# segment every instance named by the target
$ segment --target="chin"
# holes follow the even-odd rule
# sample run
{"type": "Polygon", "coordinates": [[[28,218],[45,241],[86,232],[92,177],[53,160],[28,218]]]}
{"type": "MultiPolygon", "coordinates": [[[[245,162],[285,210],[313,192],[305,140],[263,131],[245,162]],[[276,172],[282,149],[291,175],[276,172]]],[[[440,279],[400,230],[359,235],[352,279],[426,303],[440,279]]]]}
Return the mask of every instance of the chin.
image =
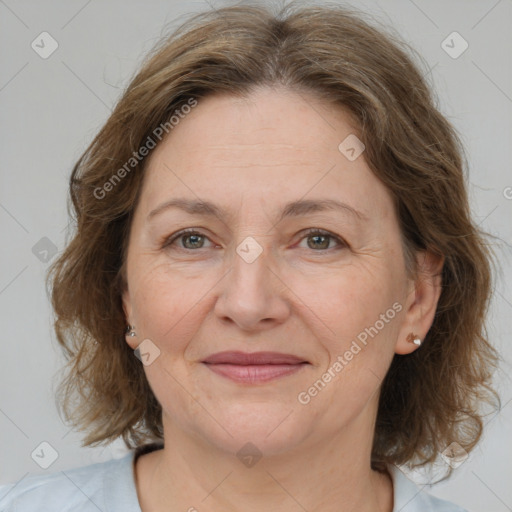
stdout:
{"type": "Polygon", "coordinates": [[[232,454],[236,454],[241,450],[249,451],[253,450],[267,456],[277,455],[290,450],[304,441],[314,429],[314,424],[308,426],[308,422],[291,407],[287,407],[280,403],[265,402],[253,403],[248,402],[247,404],[226,405],[220,403],[213,414],[216,419],[199,425],[189,425],[189,429],[194,431],[208,443],[232,454]]]}

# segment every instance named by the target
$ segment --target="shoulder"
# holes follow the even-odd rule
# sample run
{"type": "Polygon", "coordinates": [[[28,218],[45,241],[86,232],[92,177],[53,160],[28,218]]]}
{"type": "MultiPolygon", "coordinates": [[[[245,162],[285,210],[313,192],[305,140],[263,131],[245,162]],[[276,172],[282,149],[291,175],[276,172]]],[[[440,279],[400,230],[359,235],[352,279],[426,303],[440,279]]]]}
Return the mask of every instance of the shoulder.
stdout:
{"type": "Polygon", "coordinates": [[[25,477],[16,483],[0,486],[0,512],[33,512],[54,511],[64,512],[68,511],[85,512],[102,510],[107,511],[140,512],[132,470],[133,453],[129,453],[122,458],[53,473],[25,477]]]}
{"type": "Polygon", "coordinates": [[[411,480],[399,469],[395,466],[389,464],[388,469],[393,481],[394,495],[394,503],[393,512],[428,512],[432,511],[439,512],[469,512],[465,509],[460,507],[453,503],[433,496],[424,491],[422,486],[418,486],[411,480]]]}

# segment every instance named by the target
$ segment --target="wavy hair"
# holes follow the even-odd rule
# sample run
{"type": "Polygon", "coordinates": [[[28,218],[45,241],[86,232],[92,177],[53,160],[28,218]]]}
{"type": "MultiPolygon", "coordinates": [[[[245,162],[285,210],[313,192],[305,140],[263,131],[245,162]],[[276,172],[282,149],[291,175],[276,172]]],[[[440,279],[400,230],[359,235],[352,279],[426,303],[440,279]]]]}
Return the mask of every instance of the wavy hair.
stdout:
{"type": "Polygon", "coordinates": [[[259,5],[232,6],[192,15],[171,34],[160,39],[118,101],[109,118],[73,168],[70,183],[71,213],[76,223],[73,235],[48,272],[57,338],[67,357],[67,371],[59,386],[58,397],[66,419],[86,433],[83,446],[109,442],[121,436],[128,448],[163,439],[161,407],[149,386],[143,368],[124,340],[126,322],[120,298],[126,282],[124,265],[130,224],[144,175],[146,158],[141,159],[115,183],[112,178],[157,129],[193,98],[198,101],[217,92],[247,97],[257,86],[281,86],[339,105],[357,121],[358,136],[366,146],[364,158],[375,175],[386,185],[395,202],[409,275],[416,276],[414,252],[427,249],[443,256],[442,289],[433,323],[420,349],[406,356],[395,355],[382,385],[372,450],[372,466],[377,470],[387,463],[421,466],[432,462],[451,442],[458,442],[468,453],[480,439],[483,428],[482,404],[493,404],[500,399],[491,386],[492,375],[500,357],[488,341],[485,323],[491,296],[494,255],[483,231],[472,221],[466,187],[467,161],[459,134],[440,112],[425,75],[413,58],[422,58],[394,33],[367,20],[364,13],[332,4],[304,6],[294,2],[278,9],[259,5]],[[99,193],[111,179],[107,198],[101,198],[99,193]]]}

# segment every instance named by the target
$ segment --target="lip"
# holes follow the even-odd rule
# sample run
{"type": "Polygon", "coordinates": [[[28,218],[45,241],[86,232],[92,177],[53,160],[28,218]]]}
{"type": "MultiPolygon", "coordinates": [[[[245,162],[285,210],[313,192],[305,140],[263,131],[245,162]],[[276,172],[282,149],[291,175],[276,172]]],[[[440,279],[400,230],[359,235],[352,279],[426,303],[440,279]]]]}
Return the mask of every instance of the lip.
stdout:
{"type": "Polygon", "coordinates": [[[294,355],[274,352],[257,352],[249,353],[238,351],[226,351],[211,355],[203,361],[204,363],[215,364],[249,365],[281,365],[307,363],[304,359],[294,355]]]}
{"type": "Polygon", "coordinates": [[[290,375],[299,371],[310,362],[293,355],[273,352],[264,352],[248,353],[232,351],[227,351],[214,354],[205,359],[203,362],[208,369],[215,373],[238,383],[245,383],[252,384],[263,383],[290,375]]]}

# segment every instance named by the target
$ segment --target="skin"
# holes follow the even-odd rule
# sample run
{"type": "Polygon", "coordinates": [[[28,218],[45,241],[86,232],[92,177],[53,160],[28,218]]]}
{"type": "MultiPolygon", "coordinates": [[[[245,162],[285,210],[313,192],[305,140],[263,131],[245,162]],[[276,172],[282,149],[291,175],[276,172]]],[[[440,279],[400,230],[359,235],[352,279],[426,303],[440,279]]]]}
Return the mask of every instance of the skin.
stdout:
{"type": "Polygon", "coordinates": [[[419,347],[405,339],[411,331],[423,339],[431,326],[440,292],[439,276],[442,262],[429,253],[417,253],[421,274],[416,280],[407,279],[398,223],[389,192],[368,168],[363,155],[351,162],[337,149],[341,141],[357,131],[348,114],[313,97],[283,89],[258,88],[245,99],[220,94],[203,99],[151,153],[141,194],[132,223],[127,258],[127,288],[122,297],[127,323],[135,325],[137,336],[125,338],[132,349],[148,338],[161,352],[144,370],[163,411],[165,449],[139,457],[135,470],[137,490],[142,511],[196,510],[217,512],[274,510],[287,511],[392,511],[393,491],[390,476],[371,470],[370,457],[380,386],[395,353],[405,356],[419,347]],[[239,384],[211,372],[201,361],[210,355],[223,350],[272,351],[295,354],[309,362],[299,372],[264,384],[239,384]],[[308,404],[300,404],[296,396],[312,386],[361,333],[397,302],[403,307],[308,404]],[[284,204],[299,199],[336,199],[347,203],[368,217],[364,222],[343,211],[323,211],[277,221],[284,204]],[[228,212],[223,220],[171,208],[147,220],[150,212],[166,201],[179,197],[209,200],[228,212]],[[246,237],[253,237],[264,251],[249,264],[235,250],[246,237]],[[249,441],[263,456],[253,467],[246,467],[235,454],[249,441]],[[196,228],[203,237],[183,236],[164,248],[165,239],[185,228],[196,228]],[[310,227],[328,231],[335,237],[324,239],[303,232],[310,227]]]}

